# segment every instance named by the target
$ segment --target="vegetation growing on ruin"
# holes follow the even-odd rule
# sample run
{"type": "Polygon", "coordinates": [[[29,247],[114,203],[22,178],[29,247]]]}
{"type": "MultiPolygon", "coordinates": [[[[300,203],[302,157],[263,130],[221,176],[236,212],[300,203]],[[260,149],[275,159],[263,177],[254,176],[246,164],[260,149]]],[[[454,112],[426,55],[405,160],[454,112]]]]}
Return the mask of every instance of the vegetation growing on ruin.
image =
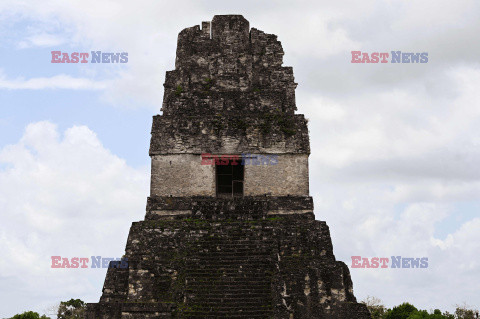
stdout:
{"type": "Polygon", "coordinates": [[[175,95],[178,96],[182,95],[180,94],[183,93],[183,89],[182,86],[178,85],[177,86],[175,91],[175,95]]]}
{"type": "Polygon", "coordinates": [[[274,112],[270,113],[263,113],[263,121],[260,125],[261,130],[263,134],[267,134],[271,132],[273,125],[277,124],[280,130],[287,136],[291,136],[295,135],[296,131],[296,126],[293,118],[289,115],[282,112],[277,108],[274,112]]]}

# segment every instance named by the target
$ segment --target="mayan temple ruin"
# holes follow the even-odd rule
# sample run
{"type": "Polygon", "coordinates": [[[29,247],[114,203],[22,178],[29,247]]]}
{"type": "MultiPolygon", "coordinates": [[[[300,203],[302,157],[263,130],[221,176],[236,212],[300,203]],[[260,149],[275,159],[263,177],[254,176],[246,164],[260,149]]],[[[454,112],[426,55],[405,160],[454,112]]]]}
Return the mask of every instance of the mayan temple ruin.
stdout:
{"type": "Polygon", "coordinates": [[[335,259],[329,229],[325,222],[315,220],[312,199],[309,195],[309,178],[308,161],[310,150],[307,122],[303,114],[296,114],[295,84],[292,67],[282,66],[284,52],[277,36],[249,27],[249,23],[242,15],[217,15],[210,21],[181,31],[178,40],[174,70],[166,73],[162,114],[153,117],[150,148],[151,164],[151,188],[147,203],[145,220],[132,223],[124,254],[129,266],[108,268],[100,302],[88,304],[87,319],[112,318],[335,318],[356,319],[371,318],[368,310],[355,299],[348,266],[335,259]]]}

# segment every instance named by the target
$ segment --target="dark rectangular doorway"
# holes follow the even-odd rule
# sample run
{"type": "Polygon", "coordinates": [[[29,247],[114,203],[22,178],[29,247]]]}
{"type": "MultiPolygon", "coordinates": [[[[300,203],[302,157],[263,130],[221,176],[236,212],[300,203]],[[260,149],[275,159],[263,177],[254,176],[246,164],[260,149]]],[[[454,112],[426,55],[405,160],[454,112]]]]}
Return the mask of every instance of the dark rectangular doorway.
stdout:
{"type": "Polygon", "coordinates": [[[241,163],[233,161],[229,161],[229,163],[225,165],[219,165],[219,163],[216,163],[216,185],[217,197],[242,197],[243,195],[244,168],[244,165],[241,165],[241,163]],[[236,165],[232,165],[233,162],[236,165]]]}

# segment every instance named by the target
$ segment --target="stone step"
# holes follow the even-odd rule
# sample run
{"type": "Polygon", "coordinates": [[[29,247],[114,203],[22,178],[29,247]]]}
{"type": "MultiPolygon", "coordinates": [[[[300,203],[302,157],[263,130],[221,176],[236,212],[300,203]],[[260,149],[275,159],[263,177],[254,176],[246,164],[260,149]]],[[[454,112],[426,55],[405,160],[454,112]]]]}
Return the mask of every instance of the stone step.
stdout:
{"type": "Polygon", "coordinates": [[[237,229],[221,237],[204,237],[198,240],[193,246],[197,250],[195,254],[189,258],[184,269],[186,284],[185,291],[187,299],[187,310],[182,313],[184,318],[273,318],[273,311],[267,307],[272,305],[271,289],[272,285],[271,280],[275,258],[274,253],[276,247],[271,239],[264,232],[257,229],[251,229],[239,231],[237,229]],[[195,309],[188,309],[188,307],[202,307],[195,309]]]}
{"type": "Polygon", "coordinates": [[[220,290],[224,291],[225,290],[245,289],[249,288],[256,289],[265,289],[272,286],[269,281],[236,281],[232,280],[228,281],[222,280],[212,280],[206,281],[190,279],[187,284],[191,289],[202,287],[208,287],[209,289],[220,290]]]}
{"type": "Polygon", "coordinates": [[[202,295],[210,293],[234,293],[240,296],[248,295],[250,293],[269,293],[271,286],[270,284],[256,284],[252,283],[247,285],[240,285],[224,284],[220,283],[215,285],[205,285],[200,283],[196,283],[192,282],[187,285],[186,290],[188,293],[202,295]]]}
{"type": "Polygon", "coordinates": [[[263,280],[257,279],[247,280],[244,278],[231,278],[227,277],[211,278],[206,277],[200,278],[191,277],[186,279],[189,286],[194,287],[198,287],[199,285],[208,286],[221,286],[219,285],[228,286],[233,286],[231,287],[237,286],[238,288],[249,287],[249,286],[253,288],[257,286],[262,287],[270,286],[271,280],[263,280]]]}
{"type": "Polygon", "coordinates": [[[197,293],[200,295],[211,293],[226,294],[237,294],[241,296],[252,294],[265,294],[269,293],[271,285],[269,284],[261,284],[255,283],[239,285],[233,285],[230,283],[220,283],[213,285],[206,285],[199,283],[191,282],[193,283],[189,283],[185,289],[187,292],[192,294],[197,293]]]}
{"type": "MultiPolygon", "coordinates": [[[[267,293],[262,291],[263,292],[254,292],[254,291],[243,294],[242,294],[240,298],[238,293],[234,292],[222,291],[224,292],[209,292],[208,297],[209,298],[214,298],[223,299],[230,300],[228,299],[237,300],[248,299],[255,298],[259,299],[264,298],[270,298],[270,292],[267,293]]],[[[198,296],[191,294],[187,294],[187,298],[189,299],[193,299],[198,298],[198,296]]]]}
{"type": "Polygon", "coordinates": [[[187,283],[186,287],[186,291],[192,293],[199,292],[199,294],[214,293],[236,293],[240,295],[247,295],[250,293],[269,293],[271,287],[270,283],[263,283],[259,282],[255,283],[247,283],[249,284],[241,283],[234,284],[230,283],[216,283],[213,285],[206,285],[205,283],[192,281],[187,283]],[[202,290],[201,287],[209,289],[202,290]]]}
{"type": "Polygon", "coordinates": [[[205,311],[186,311],[182,314],[184,318],[272,318],[270,317],[273,313],[273,310],[262,310],[257,308],[251,309],[220,309],[216,308],[215,310],[205,311]]]}
{"type": "Polygon", "coordinates": [[[210,271],[204,271],[192,270],[185,272],[187,277],[193,277],[197,276],[208,277],[225,277],[230,276],[234,278],[238,278],[243,279],[247,277],[259,279],[266,278],[270,278],[270,274],[265,272],[261,273],[250,271],[240,271],[237,269],[228,270],[220,269],[213,269],[210,271]]]}
{"type": "MultiPolygon", "coordinates": [[[[258,279],[269,278],[271,275],[267,273],[262,273],[243,271],[244,272],[234,270],[230,271],[222,270],[213,270],[209,272],[204,272],[192,270],[193,271],[187,271],[186,274],[187,277],[197,277],[197,276],[210,278],[211,277],[229,277],[242,279],[242,280],[248,277],[258,279]]],[[[164,283],[168,283],[165,280],[164,283]]]]}
{"type": "Polygon", "coordinates": [[[211,297],[201,298],[191,298],[187,299],[189,303],[205,306],[203,307],[214,306],[220,307],[219,304],[223,307],[233,307],[233,306],[242,308],[257,307],[261,308],[264,305],[271,303],[271,298],[268,296],[255,299],[247,299],[241,298],[227,299],[219,297],[215,297],[209,298],[211,297]]]}
{"type": "Polygon", "coordinates": [[[255,297],[247,298],[237,298],[232,296],[228,298],[220,296],[207,296],[203,297],[196,297],[186,298],[190,302],[199,302],[203,306],[215,306],[222,305],[222,307],[234,307],[257,306],[261,304],[269,303],[270,299],[269,298],[270,296],[255,297]]]}
{"type": "Polygon", "coordinates": [[[234,313],[216,312],[213,314],[206,312],[186,312],[181,316],[184,318],[209,319],[227,318],[230,319],[256,319],[256,318],[260,319],[264,319],[273,318],[273,312],[269,311],[264,312],[260,312],[256,310],[252,311],[245,312],[237,313],[239,312],[234,313]]]}
{"type": "Polygon", "coordinates": [[[243,245],[233,246],[227,247],[221,244],[219,245],[197,245],[193,246],[196,247],[202,250],[214,251],[223,252],[254,252],[258,254],[261,253],[268,254],[275,250],[273,249],[275,248],[268,246],[258,246],[246,247],[243,245]]]}
{"type": "Polygon", "coordinates": [[[212,308],[204,308],[196,310],[192,310],[191,314],[192,313],[196,313],[199,314],[199,313],[212,315],[213,314],[224,314],[228,313],[232,315],[235,315],[246,314],[252,311],[255,311],[255,313],[263,313],[263,314],[270,312],[269,310],[265,310],[262,312],[262,309],[261,311],[263,305],[259,304],[255,305],[249,305],[233,307],[224,307],[217,305],[219,304],[215,305],[212,304],[212,308]]]}
{"type": "MultiPolygon", "coordinates": [[[[224,260],[249,260],[256,259],[259,261],[270,262],[272,261],[270,255],[256,255],[253,254],[249,255],[219,255],[224,258],[226,259],[224,260]]],[[[190,257],[188,260],[219,260],[219,256],[217,255],[213,255],[209,254],[201,255],[196,254],[196,255],[190,257]]]]}
{"type": "Polygon", "coordinates": [[[214,246],[209,247],[205,245],[201,245],[191,248],[200,253],[208,252],[211,253],[215,252],[224,253],[235,253],[256,254],[269,255],[276,251],[271,247],[258,246],[256,247],[246,247],[242,246],[232,247],[214,246]]]}
{"type": "MultiPolygon", "coordinates": [[[[273,242],[274,234],[266,233],[260,231],[244,232],[230,232],[223,230],[222,233],[207,233],[201,234],[204,236],[196,236],[195,238],[201,241],[208,241],[210,242],[221,241],[227,238],[231,238],[233,240],[237,241],[241,241],[248,244],[253,243],[257,244],[263,242],[273,242]]],[[[287,234],[288,238],[293,236],[290,236],[287,234]]]]}
{"type": "Polygon", "coordinates": [[[235,251],[230,252],[210,251],[205,250],[205,251],[198,252],[198,251],[194,254],[190,255],[188,260],[193,259],[191,258],[198,259],[217,259],[220,257],[224,257],[230,259],[234,258],[243,259],[255,259],[262,260],[270,262],[276,258],[270,253],[256,252],[252,251],[248,252],[233,252],[235,251]]]}
{"type": "Polygon", "coordinates": [[[215,270],[221,267],[224,267],[228,269],[242,269],[259,270],[257,271],[271,269],[271,263],[267,262],[259,263],[255,265],[250,264],[257,261],[254,259],[240,260],[236,259],[228,261],[216,260],[212,260],[209,262],[205,260],[198,260],[194,263],[189,263],[185,265],[187,269],[191,270],[196,269],[200,270],[211,269],[215,270]]]}
{"type": "MultiPolygon", "coordinates": [[[[209,270],[209,269],[202,270],[194,269],[185,271],[185,275],[188,277],[202,276],[203,277],[221,277],[232,276],[236,278],[254,277],[262,279],[265,278],[270,278],[273,274],[266,272],[253,271],[243,270],[239,270],[238,268],[226,269],[222,269],[217,268],[209,270]]],[[[160,283],[168,283],[168,281],[164,281],[160,283]]]]}
{"type": "Polygon", "coordinates": [[[191,246],[202,249],[219,249],[223,251],[242,249],[245,250],[251,250],[255,251],[259,249],[266,251],[270,251],[273,249],[273,245],[263,244],[248,246],[244,244],[235,245],[231,245],[227,246],[221,243],[214,243],[210,244],[195,244],[191,246]]]}
{"type": "Polygon", "coordinates": [[[239,270],[243,269],[253,271],[259,271],[257,272],[272,270],[271,263],[260,263],[256,265],[249,265],[257,261],[253,260],[245,260],[241,261],[237,260],[232,261],[217,261],[210,263],[203,261],[199,261],[195,264],[190,264],[192,263],[187,264],[185,269],[187,269],[191,271],[195,270],[206,271],[206,270],[210,271],[214,271],[218,269],[227,270],[239,270]]]}
{"type": "Polygon", "coordinates": [[[253,278],[249,279],[244,276],[240,276],[235,274],[231,275],[225,274],[226,275],[221,274],[216,276],[202,275],[197,276],[196,274],[187,274],[186,277],[187,280],[191,280],[192,282],[196,281],[197,282],[203,282],[205,283],[209,281],[221,282],[219,281],[228,282],[244,283],[255,282],[269,282],[271,281],[269,277],[264,276],[260,276],[253,278]],[[199,278],[199,280],[195,280],[195,278],[199,278]]]}
{"type": "Polygon", "coordinates": [[[231,268],[225,267],[226,268],[218,267],[212,268],[206,268],[202,269],[198,268],[188,268],[184,270],[185,275],[191,277],[197,275],[203,275],[208,277],[215,276],[219,277],[232,276],[240,277],[251,276],[259,277],[264,278],[270,278],[273,274],[266,269],[265,270],[253,269],[244,269],[237,267],[229,267],[231,268]]]}
{"type": "Polygon", "coordinates": [[[203,264],[212,262],[215,265],[219,264],[224,263],[232,265],[236,264],[240,265],[245,264],[255,266],[251,263],[252,261],[257,262],[257,261],[263,266],[266,264],[273,264],[273,258],[262,258],[259,256],[244,256],[236,255],[224,256],[220,254],[219,255],[191,256],[185,261],[190,265],[203,264]]]}
{"type": "Polygon", "coordinates": [[[185,274],[187,278],[200,278],[204,279],[217,278],[232,278],[243,281],[247,281],[270,280],[270,276],[267,274],[248,273],[230,272],[211,273],[201,272],[196,272],[192,271],[185,274]]]}
{"type": "MultiPolygon", "coordinates": [[[[245,287],[243,286],[255,288],[257,286],[269,286],[272,280],[267,279],[263,279],[245,280],[245,278],[218,277],[218,280],[210,280],[212,279],[207,280],[197,279],[194,277],[186,277],[186,281],[188,286],[196,285],[196,286],[200,285],[209,286],[215,285],[216,287],[223,286],[230,286],[245,287]]],[[[202,278],[205,279],[207,278],[202,278]]]]}
{"type": "Polygon", "coordinates": [[[240,253],[249,254],[266,255],[270,255],[277,251],[272,248],[260,246],[256,247],[252,247],[244,248],[246,247],[227,248],[220,246],[214,246],[210,247],[204,246],[199,246],[193,248],[196,252],[201,253],[216,253],[214,252],[223,253],[240,253]]]}
{"type": "Polygon", "coordinates": [[[213,270],[223,268],[231,270],[240,269],[244,269],[248,270],[249,269],[253,271],[270,270],[272,269],[271,264],[266,262],[260,263],[253,265],[251,264],[258,262],[254,259],[246,260],[241,260],[235,259],[237,260],[224,261],[218,260],[209,262],[204,260],[199,260],[194,263],[189,263],[185,265],[185,269],[192,270],[213,270]]]}
{"type": "Polygon", "coordinates": [[[215,244],[224,244],[228,246],[236,246],[240,245],[251,246],[259,246],[271,244],[277,242],[269,238],[255,234],[250,236],[234,236],[230,235],[223,237],[198,237],[195,239],[192,238],[192,244],[202,243],[215,244]]]}

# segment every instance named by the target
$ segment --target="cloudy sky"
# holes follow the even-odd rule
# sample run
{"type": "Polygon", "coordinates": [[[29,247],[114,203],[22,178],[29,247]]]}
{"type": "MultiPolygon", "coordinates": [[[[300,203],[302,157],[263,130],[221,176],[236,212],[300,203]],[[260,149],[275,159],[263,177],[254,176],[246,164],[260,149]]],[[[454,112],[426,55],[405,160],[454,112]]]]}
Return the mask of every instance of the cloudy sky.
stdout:
{"type": "Polygon", "coordinates": [[[152,116],[160,112],[165,72],[174,68],[177,34],[183,29],[212,19],[215,14],[242,14],[254,28],[278,35],[285,52],[284,65],[293,66],[296,81],[298,110],[308,118],[311,137],[310,181],[316,216],[330,225],[335,255],[351,267],[351,256],[378,257],[429,257],[428,269],[351,269],[355,293],[359,301],[370,295],[380,298],[389,307],[408,300],[420,308],[450,310],[463,302],[479,308],[480,254],[480,41],[480,3],[474,0],[362,1],[242,1],[130,1],[0,0],[0,288],[0,318],[28,310],[43,312],[60,301],[75,298],[97,303],[103,283],[106,269],[50,269],[50,256],[89,257],[94,255],[121,257],[131,222],[143,219],[149,182],[148,142],[152,116]],[[429,52],[427,64],[351,64],[351,50],[370,52],[429,52]],[[129,52],[127,64],[51,64],[51,51],[73,52],[129,52]]]}

